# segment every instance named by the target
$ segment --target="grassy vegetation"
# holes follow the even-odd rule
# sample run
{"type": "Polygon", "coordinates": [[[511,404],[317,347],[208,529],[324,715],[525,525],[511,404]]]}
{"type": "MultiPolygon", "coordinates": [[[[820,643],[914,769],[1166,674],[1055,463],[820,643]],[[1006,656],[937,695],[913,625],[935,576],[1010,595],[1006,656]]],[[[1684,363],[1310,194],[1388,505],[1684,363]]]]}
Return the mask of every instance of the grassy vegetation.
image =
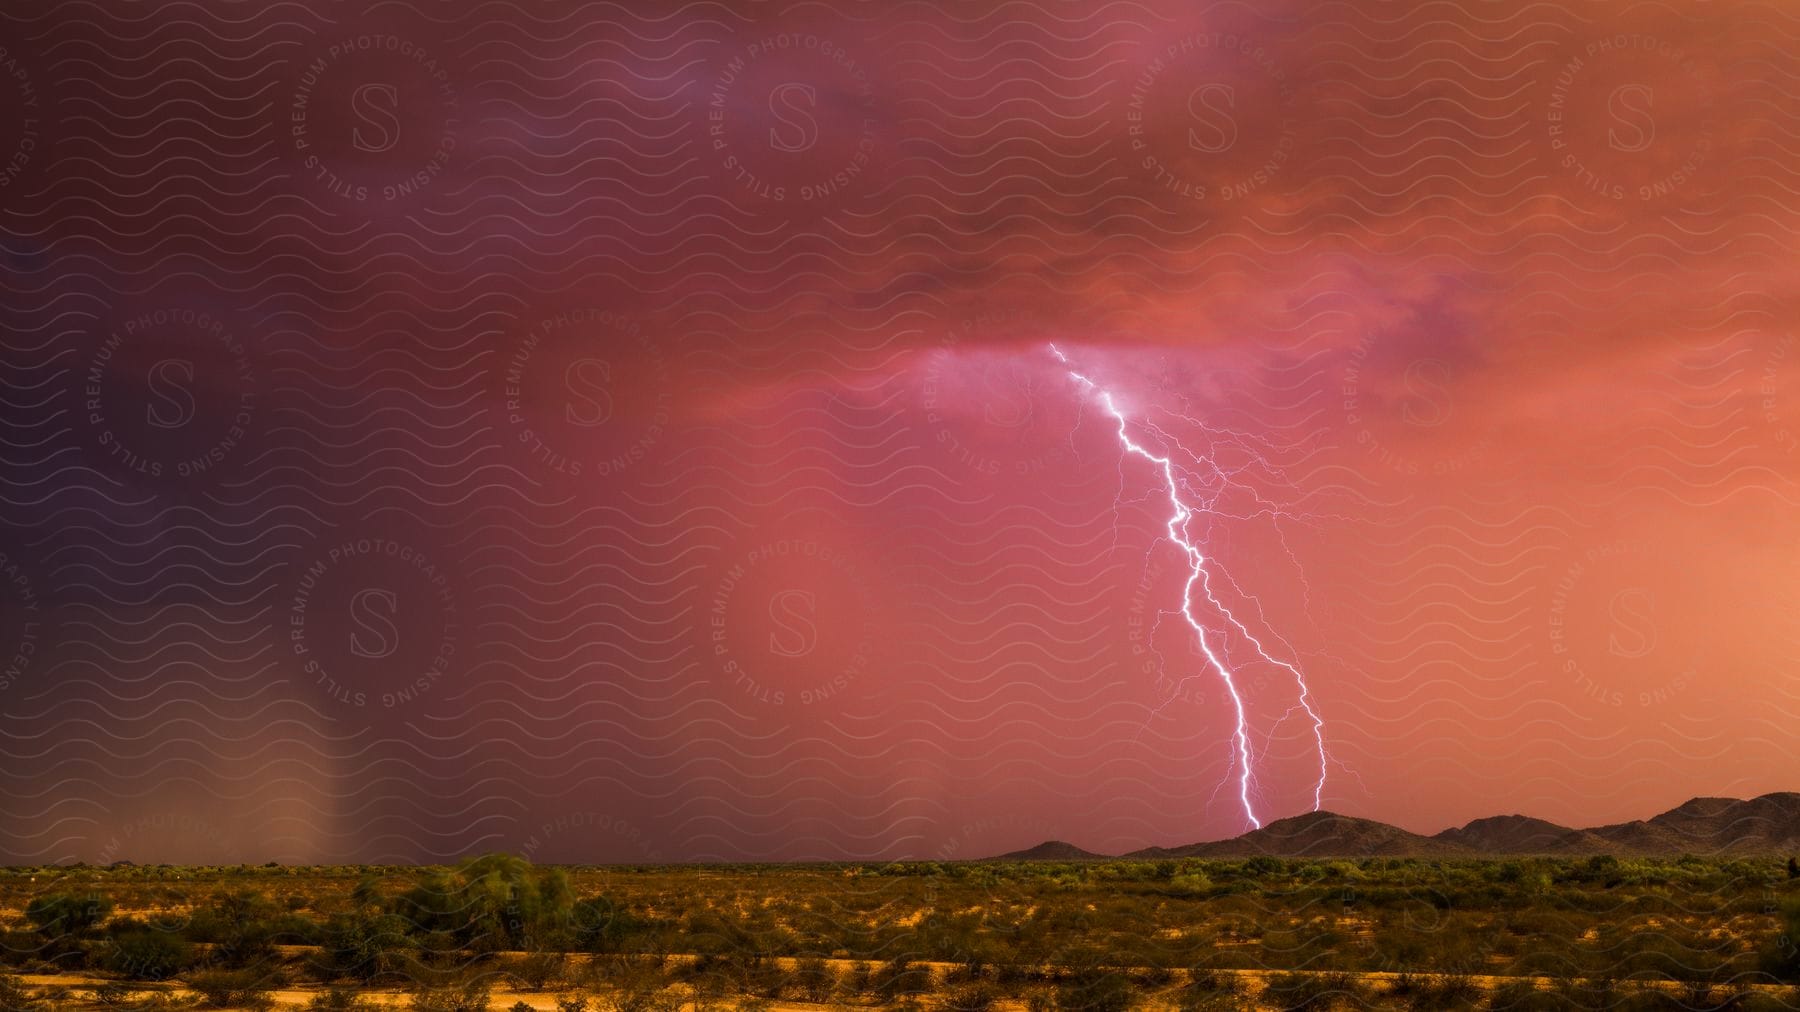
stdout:
{"type": "MultiPolygon", "coordinates": [[[[88,990],[60,1001],[137,1012],[176,1007],[269,1009],[277,991],[305,990],[313,1012],[367,1012],[372,992],[401,993],[415,1012],[469,1012],[496,1006],[495,991],[514,992],[526,1007],[565,1012],[663,1012],[796,1005],[1070,1012],[1267,1008],[1794,1008],[1795,996],[1776,986],[1800,982],[1800,886],[1777,859],[1248,860],[539,869],[516,857],[490,854],[453,868],[62,867],[0,870],[0,972],[79,975],[88,990]]],[[[39,1012],[60,999],[0,975],[0,1012],[39,1012]]]]}

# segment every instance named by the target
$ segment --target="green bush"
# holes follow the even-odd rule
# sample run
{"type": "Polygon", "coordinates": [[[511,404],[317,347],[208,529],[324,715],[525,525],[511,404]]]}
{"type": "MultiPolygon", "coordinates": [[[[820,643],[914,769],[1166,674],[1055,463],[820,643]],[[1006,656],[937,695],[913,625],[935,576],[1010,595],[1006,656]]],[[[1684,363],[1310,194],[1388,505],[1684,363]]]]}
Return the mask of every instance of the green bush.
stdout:
{"type": "Polygon", "coordinates": [[[619,904],[603,895],[582,900],[573,905],[569,919],[575,945],[584,951],[595,953],[613,953],[627,951],[634,943],[653,931],[655,926],[652,922],[636,916],[619,904]]]}
{"type": "Polygon", "coordinates": [[[98,950],[98,962],[104,969],[128,978],[153,981],[164,980],[181,973],[195,963],[194,947],[186,938],[174,931],[137,922],[141,926],[119,932],[98,950]]]}
{"type": "Polygon", "coordinates": [[[240,889],[216,894],[194,911],[187,928],[187,935],[193,941],[210,945],[209,960],[229,967],[245,967],[271,959],[281,929],[276,918],[286,916],[262,893],[254,890],[240,889]]]}
{"type": "Polygon", "coordinates": [[[113,906],[110,900],[97,894],[52,894],[35,898],[26,906],[25,917],[45,937],[66,936],[81,937],[110,916],[113,906]]]}
{"type": "Polygon", "coordinates": [[[1169,891],[1175,894],[1192,896],[1207,893],[1213,889],[1213,882],[1208,876],[1199,872],[1174,875],[1169,881],[1169,891]]]}
{"type": "Polygon", "coordinates": [[[418,948],[418,942],[408,935],[406,922],[396,915],[359,913],[333,915],[320,930],[320,948],[314,958],[315,968],[329,979],[344,978],[370,982],[399,975],[411,965],[411,956],[418,948]]]}
{"type": "Polygon", "coordinates": [[[515,950],[535,945],[538,939],[567,928],[574,910],[573,896],[566,871],[559,868],[535,869],[524,858],[505,854],[489,854],[463,862],[453,872],[431,871],[393,901],[392,910],[421,933],[444,932],[461,945],[480,951],[515,950]]]}

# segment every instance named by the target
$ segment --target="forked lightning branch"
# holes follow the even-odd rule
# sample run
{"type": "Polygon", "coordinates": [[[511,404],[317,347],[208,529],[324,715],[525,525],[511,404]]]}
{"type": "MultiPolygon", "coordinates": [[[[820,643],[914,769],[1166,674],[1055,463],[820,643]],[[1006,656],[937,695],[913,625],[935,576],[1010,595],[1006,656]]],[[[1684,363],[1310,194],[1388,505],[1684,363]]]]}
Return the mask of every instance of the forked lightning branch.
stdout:
{"type": "Polygon", "coordinates": [[[1067,373],[1116,422],[1118,438],[1125,454],[1149,463],[1159,485],[1156,492],[1167,494],[1169,513],[1165,528],[1168,540],[1184,554],[1187,569],[1178,610],[1190,629],[1209,670],[1218,678],[1231,702],[1235,724],[1231,739],[1238,796],[1247,820],[1255,829],[1263,826],[1254,802],[1256,753],[1251,736],[1246,705],[1233,667],[1223,656],[1223,644],[1216,643],[1194,607],[1197,592],[1210,610],[1248,643],[1258,659],[1288,672],[1294,679],[1299,693],[1298,707],[1309,720],[1318,755],[1319,775],[1313,798],[1314,811],[1321,806],[1328,765],[1322,721],[1312,703],[1305,677],[1295,664],[1274,657],[1213,590],[1212,580],[1217,561],[1208,557],[1192,527],[1196,518],[1219,515],[1210,507],[1218,495],[1205,499],[1191,494],[1189,476],[1199,476],[1221,486],[1230,485],[1231,475],[1209,456],[1192,453],[1148,423],[1139,422],[1165,445],[1160,455],[1133,438],[1132,425],[1109,391],[1075,368],[1067,356],[1053,344],[1048,349],[1057,360],[1069,368],[1067,373]]]}

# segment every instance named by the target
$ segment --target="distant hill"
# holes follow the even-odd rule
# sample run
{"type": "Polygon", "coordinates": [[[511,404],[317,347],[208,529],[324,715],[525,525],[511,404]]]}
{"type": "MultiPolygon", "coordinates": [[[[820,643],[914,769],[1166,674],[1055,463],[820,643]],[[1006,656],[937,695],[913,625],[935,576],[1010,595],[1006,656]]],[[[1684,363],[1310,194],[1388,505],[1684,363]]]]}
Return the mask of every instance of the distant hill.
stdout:
{"type": "Polygon", "coordinates": [[[1262,828],[1228,840],[1199,843],[1172,849],[1156,849],[1155,854],[1141,851],[1128,857],[1245,857],[1263,855],[1289,857],[1326,856],[1470,856],[1462,847],[1415,834],[1380,822],[1320,811],[1278,820],[1262,828]]]}
{"type": "Polygon", "coordinates": [[[1520,815],[1506,815],[1477,819],[1462,827],[1443,831],[1431,838],[1484,854],[1543,854],[1586,855],[1619,852],[1622,848],[1619,843],[1600,837],[1589,831],[1573,829],[1543,820],[1520,815]]]}
{"type": "Polygon", "coordinates": [[[1747,800],[1720,798],[1695,798],[1674,809],[1643,821],[1599,827],[1591,832],[1636,852],[1713,854],[1791,853],[1800,849],[1800,793],[1778,792],[1747,800]]]}
{"type": "MultiPolygon", "coordinates": [[[[1380,822],[1320,811],[1278,820],[1260,829],[1233,838],[1174,847],[1149,847],[1122,856],[1135,859],[1248,857],[1262,855],[1285,857],[1471,857],[1509,855],[1580,855],[1800,854],[1800,793],[1780,792],[1751,799],[1697,798],[1649,819],[1579,830],[1519,814],[1488,817],[1426,837],[1380,822]]],[[[1054,840],[996,860],[1081,860],[1105,857],[1054,840]]]]}
{"type": "Polygon", "coordinates": [[[1059,841],[1047,841],[1030,848],[1001,855],[993,860],[1032,861],[1066,861],[1103,859],[1107,856],[1087,851],[1070,843],[1059,841]]]}

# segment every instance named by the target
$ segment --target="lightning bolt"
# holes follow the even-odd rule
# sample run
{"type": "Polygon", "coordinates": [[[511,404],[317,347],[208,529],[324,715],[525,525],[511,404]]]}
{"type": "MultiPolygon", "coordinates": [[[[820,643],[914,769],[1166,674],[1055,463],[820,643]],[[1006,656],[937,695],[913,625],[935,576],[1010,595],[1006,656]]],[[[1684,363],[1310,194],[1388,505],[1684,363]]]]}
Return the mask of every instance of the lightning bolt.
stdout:
{"type": "Polygon", "coordinates": [[[1132,438],[1129,419],[1117,405],[1111,392],[1074,368],[1068,357],[1052,343],[1049,352],[1068,369],[1068,375],[1094,397],[1115,423],[1124,452],[1152,464],[1161,477],[1171,510],[1166,525],[1168,539],[1184,553],[1189,567],[1179,608],[1213,673],[1220,679],[1233,704],[1236,722],[1233,736],[1238,793],[1246,818],[1253,828],[1263,827],[1253,804],[1254,762],[1245,704],[1230,666],[1223,660],[1194,610],[1196,588],[1213,610],[1241,634],[1262,660],[1292,674],[1298,689],[1298,702],[1275,726],[1302,710],[1310,720],[1319,759],[1319,778],[1315,786],[1313,810],[1321,808],[1329,761],[1324,740],[1323,722],[1314,708],[1306,679],[1296,664],[1272,656],[1260,640],[1213,591],[1212,563],[1189,529],[1196,516],[1213,514],[1209,504],[1198,497],[1184,498],[1181,474],[1194,470],[1209,472],[1228,485],[1235,474],[1220,467],[1211,457],[1191,452],[1178,440],[1150,422],[1139,423],[1169,448],[1160,456],[1132,438]],[[1177,450],[1187,458],[1179,466],[1173,458],[1177,450]]]}

